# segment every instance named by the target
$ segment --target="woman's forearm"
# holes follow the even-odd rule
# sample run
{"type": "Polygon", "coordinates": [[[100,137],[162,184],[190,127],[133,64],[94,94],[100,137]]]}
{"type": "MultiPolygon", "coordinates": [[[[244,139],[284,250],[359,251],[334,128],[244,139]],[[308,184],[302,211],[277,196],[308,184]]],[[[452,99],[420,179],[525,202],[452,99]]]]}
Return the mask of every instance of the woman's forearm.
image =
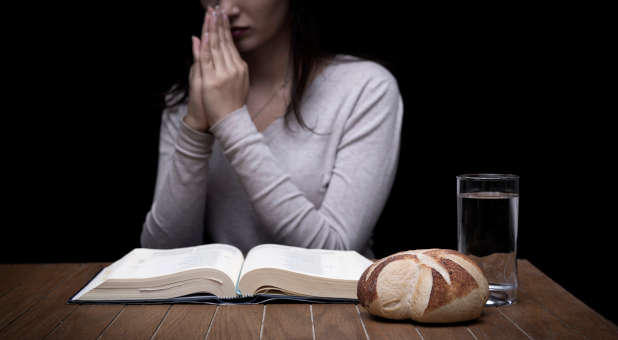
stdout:
{"type": "Polygon", "coordinates": [[[381,112],[373,112],[358,114],[365,120],[363,128],[348,132],[343,141],[330,183],[321,206],[316,207],[291,179],[290,175],[281,169],[275,156],[252,124],[246,107],[236,111],[211,129],[221,143],[224,153],[234,168],[265,228],[275,242],[311,248],[362,250],[370,238],[373,227],[378,218],[391,189],[397,165],[402,109],[398,100],[381,112]]]}
{"type": "Polygon", "coordinates": [[[163,127],[161,139],[160,155],[155,194],[152,206],[146,217],[141,236],[142,247],[155,248],[170,248],[194,245],[202,243],[204,212],[205,208],[208,161],[214,137],[191,129],[183,120],[177,132],[177,138],[173,137],[173,132],[166,136],[163,127]]]}

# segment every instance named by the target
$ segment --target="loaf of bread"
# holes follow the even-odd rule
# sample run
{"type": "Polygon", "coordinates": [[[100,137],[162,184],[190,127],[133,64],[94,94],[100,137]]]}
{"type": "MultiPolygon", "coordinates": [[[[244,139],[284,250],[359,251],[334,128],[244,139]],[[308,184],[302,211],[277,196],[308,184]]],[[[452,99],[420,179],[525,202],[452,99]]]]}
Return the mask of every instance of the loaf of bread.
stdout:
{"type": "Polygon", "coordinates": [[[357,294],[360,304],[368,310],[371,314],[391,319],[411,319],[419,322],[436,323],[444,323],[466,321],[480,317],[489,293],[487,280],[479,266],[462,253],[447,249],[424,249],[400,252],[378,260],[364,271],[359,280],[357,288],[357,294]]]}

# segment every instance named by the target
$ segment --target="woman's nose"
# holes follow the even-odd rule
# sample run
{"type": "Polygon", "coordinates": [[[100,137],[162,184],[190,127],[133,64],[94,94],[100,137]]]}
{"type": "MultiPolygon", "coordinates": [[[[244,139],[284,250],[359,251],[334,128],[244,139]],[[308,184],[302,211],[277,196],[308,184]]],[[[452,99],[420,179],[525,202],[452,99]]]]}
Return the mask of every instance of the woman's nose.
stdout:
{"type": "Polygon", "coordinates": [[[239,10],[238,5],[237,7],[236,1],[230,0],[219,0],[218,2],[221,9],[221,10],[229,16],[233,16],[238,14],[239,10]]]}
{"type": "Polygon", "coordinates": [[[210,7],[214,8],[221,3],[220,2],[219,0],[201,0],[202,7],[205,9],[209,9],[207,8],[210,7]]]}

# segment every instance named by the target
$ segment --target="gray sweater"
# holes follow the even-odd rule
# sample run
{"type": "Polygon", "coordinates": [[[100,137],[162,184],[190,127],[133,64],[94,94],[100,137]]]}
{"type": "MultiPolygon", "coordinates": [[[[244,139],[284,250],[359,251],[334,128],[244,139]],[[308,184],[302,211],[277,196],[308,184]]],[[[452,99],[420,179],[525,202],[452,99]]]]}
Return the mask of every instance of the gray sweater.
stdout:
{"type": "Polygon", "coordinates": [[[182,119],[187,113],[186,103],[173,110],[163,110],[160,134],[160,150],[156,185],[152,207],[147,214],[141,235],[142,248],[175,248],[201,244],[205,233],[215,242],[231,244],[237,247],[246,255],[251,248],[262,243],[277,243],[310,248],[355,250],[368,257],[375,257],[371,250],[373,229],[389,195],[397,169],[403,112],[403,103],[396,80],[387,69],[376,63],[344,55],[338,56],[355,62],[332,62],[309,84],[300,107],[304,120],[317,134],[300,127],[293,114],[279,118],[260,133],[253,123],[246,106],[236,110],[210,128],[210,133],[198,132],[187,126],[182,119]],[[289,119],[291,131],[286,129],[284,119],[289,119]]]}

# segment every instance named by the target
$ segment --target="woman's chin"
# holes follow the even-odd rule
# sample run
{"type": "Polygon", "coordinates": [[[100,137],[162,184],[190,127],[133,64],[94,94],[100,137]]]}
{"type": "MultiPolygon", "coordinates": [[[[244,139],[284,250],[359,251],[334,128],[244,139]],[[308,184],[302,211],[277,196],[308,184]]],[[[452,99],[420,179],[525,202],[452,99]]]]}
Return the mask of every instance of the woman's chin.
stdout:
{"type": "Polygon", "coordinates": [[[250,37],[244,37],[246,38],[234,39],[234,43],[239,53],[248,53],[255,49],[255,44],[250,41],[252,40],[248,39],[250,37]]]}
{"type": "Polygon", "coordinates": [[[238,51],[238,52],[242,54],[247,53],[251,51],[251,48],[242,43],[236,43],[236,47],[238,51]]]}

